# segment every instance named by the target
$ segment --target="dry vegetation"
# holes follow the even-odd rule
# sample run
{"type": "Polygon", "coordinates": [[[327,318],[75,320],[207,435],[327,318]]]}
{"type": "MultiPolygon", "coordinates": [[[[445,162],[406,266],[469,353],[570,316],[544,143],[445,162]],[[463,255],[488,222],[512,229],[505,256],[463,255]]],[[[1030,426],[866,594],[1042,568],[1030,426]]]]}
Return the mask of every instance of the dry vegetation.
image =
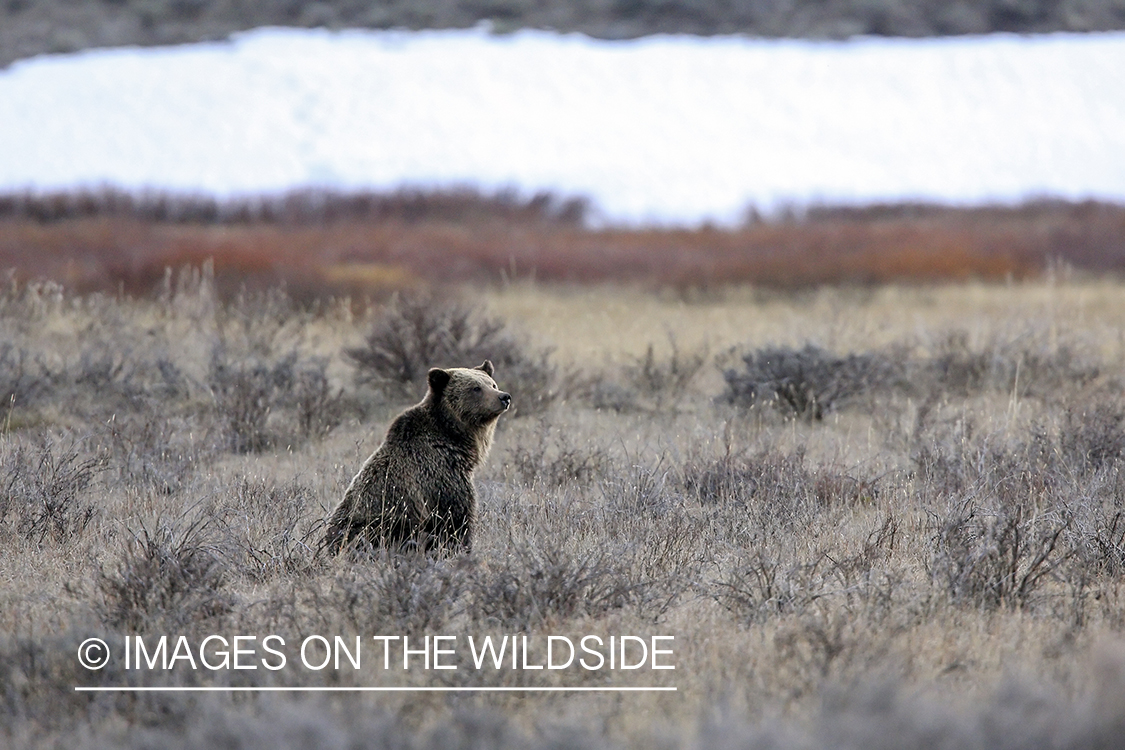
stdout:
{"type": "Polygon", "coordinates": [[[148,294],[162,285],[166,268],[212,261],[219,290],[227,298],[247,283],[262,290],[284,282],[292,295],[301,299],[333,294],[381,294],[410,285],[532,279],[544,282],[590,283],[621,282],[684,290],[743,284],[794,289],[828,283],[870,284],[1035,278],[1057,264],[1089,271],[1120,273],[1125,267],[1125,206],[1097,203],[1035,202],[1013,207],[957,208],[921,205],[817,209],[765,219],[752,212],[741,227],[684,229],[591,228],[584,201],[550,196],[484,195],[471,190],[377,194],[331,194],[308,192],[227,202],[162,195],[137,196],[108,190],[89,193],[0,195],[0,268],[16,270],[19,280],[54,279],[77,291],[106,291],[148,294]]]}
{"type": "Polygon", "coordinates": [[[622,287],[553,287],[536,284],[405,294],[369,307],[340,301],[299,304],[277,288],[221,300],[207,267],[169,275],[159,294],[145,298],[71,294],[50,283],[7,286],[0,295],[0,582],[0,745],[35,747],[542,747],[785,748],[846,747],[1051,748],[1112,747],[1124,731],[1125,419],[1125,292],[1119,284],[1052,279],[1022,284],[827,289],[789,294],[730,288],[693,296],[622,287]],[[502,419],[493,455],[481,473],[481,525],[472,555],[453,558],[321,559],[313,551],[322,520],[393,414],[420,393],[418,358],[477,357],[486,349],[518,410],[502,419]],[[269,635],[297,644],[305,635],[675,635],[675,672],[384,671],[380,662],[337,671],[125,670],[119,658],[97,673],[78,666],[78,643],[97,635],[119,653],[126,635],[269,635]],[[74,685],[465,686],[675,684],[675,694],[76,694],[74,685]]]}

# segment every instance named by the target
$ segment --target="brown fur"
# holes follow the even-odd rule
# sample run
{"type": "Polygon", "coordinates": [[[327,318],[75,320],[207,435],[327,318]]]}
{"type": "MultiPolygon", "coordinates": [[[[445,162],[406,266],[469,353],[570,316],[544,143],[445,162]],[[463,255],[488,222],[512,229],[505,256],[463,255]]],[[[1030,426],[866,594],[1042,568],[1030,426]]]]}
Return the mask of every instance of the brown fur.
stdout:
{"type": "Polygon", "coordinates": [[[487,360],[477,368],[431,369],[428,375],[428,393],[420,403],[403,412],[391,424],[382,444],[368,459],[350,483],[340,504],[329,518],[323,546],[334,555],[356,541],[376,547],[465,550],[471,550],[477,500],[472,475],[490,449],[497,419],[509,406],[511,397],[496,386],[491,362],[487,360]]]}

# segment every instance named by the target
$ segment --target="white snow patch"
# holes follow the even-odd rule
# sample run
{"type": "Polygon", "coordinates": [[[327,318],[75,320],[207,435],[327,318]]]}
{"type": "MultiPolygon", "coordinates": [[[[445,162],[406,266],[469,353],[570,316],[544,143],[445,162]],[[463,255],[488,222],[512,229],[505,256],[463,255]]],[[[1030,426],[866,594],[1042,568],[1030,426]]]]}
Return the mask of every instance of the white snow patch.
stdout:
{"type": "Polygon", "coordinates": [[[234,196],[316,187],[344,190],[463,186],[588,196],[605,222],[674,224],[738,221],[749,205],[768,212],[780,205],[919,200],[966,204],[1044,197],[1125,201],[1125,34],[994,36],[927,40],[864,39],[839,43],[663,36],[616,43],[531,30],[501,37],[480,29],[466,31],[388,32],[263,29],[235,36],[231,42],[163,48],[105,50],[25,60],[0,73],[0,189],[44,191],[103,186],[234,196]]]}

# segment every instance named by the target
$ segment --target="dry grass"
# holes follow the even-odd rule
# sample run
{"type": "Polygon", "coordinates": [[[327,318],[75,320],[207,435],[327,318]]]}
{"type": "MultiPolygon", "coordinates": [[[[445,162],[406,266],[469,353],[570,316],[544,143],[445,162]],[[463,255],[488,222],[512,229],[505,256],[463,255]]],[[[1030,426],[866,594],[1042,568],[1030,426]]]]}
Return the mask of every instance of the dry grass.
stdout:
{"type": "Polygon", "coordinates": [[[0,744],[33,747],[789,747],[1112,747],[1125,727],[1125,659],[1120,646],[1125,566],[1125,401],[1122,397],[1125,315],[1121,285],[1057,279],[1026,284],[822,289],[790,295],[730,287],[692,296],[624,287],[553,287],[528,283],[460,291],[465,318],[502,325],[509,354],[546,358],[554,382],[509,387],[517,403],[551,392],[538,411],[502,419],[493,454],[479,476],[482,503],[479,540],[470,556],[324,559],[314,552],[323,519],[394,413],[407,402],[401,385],[358,377],[353,352],[402,311],[401,303],[300,305],[279,290],[222,299],[206,270],[174,274],[155,298],[78,296],[49,285],[13,286],[0,295],[0,384],[8,390],[0,452],[0,744]],[[384,671],[378,658],[355,670],[125,670],[119,660],[94,673],[77,665],[78,643],[97,635],[119,653],[126,635],[282,635],[290,645],[306,636],[675,635],[675,671],[494,670],[384,671]],[[75,694],[74,685],[421,686],[676,685],[676,694],[430,694],[239,696],[75,694]],[[756,370],[764,351],[800,356],[808,393],[846,375],[846,397],[819,400],[819,416],[772,398],[738,398],[723,371],[795,381],[793,371],[756,370]],[[624,390],[632,396],[615,406],[603,399],[624,390]]]}

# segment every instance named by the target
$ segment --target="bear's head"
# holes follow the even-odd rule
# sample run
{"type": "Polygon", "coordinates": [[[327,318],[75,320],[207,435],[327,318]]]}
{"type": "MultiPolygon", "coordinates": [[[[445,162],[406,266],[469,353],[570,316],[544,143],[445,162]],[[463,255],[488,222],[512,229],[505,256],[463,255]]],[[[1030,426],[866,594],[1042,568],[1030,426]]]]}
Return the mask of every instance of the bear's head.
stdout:
{"type": "Polygon", "coordinates": [[[428,374],[429,393],[427,397],[434,403],[439,404],[460,423],[471,429],[493,424],[500,415],[510,407],[511,395],[500,390],[492,377],[495,369],[490,361],[486,360],[482,365],[472,368],[431,369],[428,374]]]}

